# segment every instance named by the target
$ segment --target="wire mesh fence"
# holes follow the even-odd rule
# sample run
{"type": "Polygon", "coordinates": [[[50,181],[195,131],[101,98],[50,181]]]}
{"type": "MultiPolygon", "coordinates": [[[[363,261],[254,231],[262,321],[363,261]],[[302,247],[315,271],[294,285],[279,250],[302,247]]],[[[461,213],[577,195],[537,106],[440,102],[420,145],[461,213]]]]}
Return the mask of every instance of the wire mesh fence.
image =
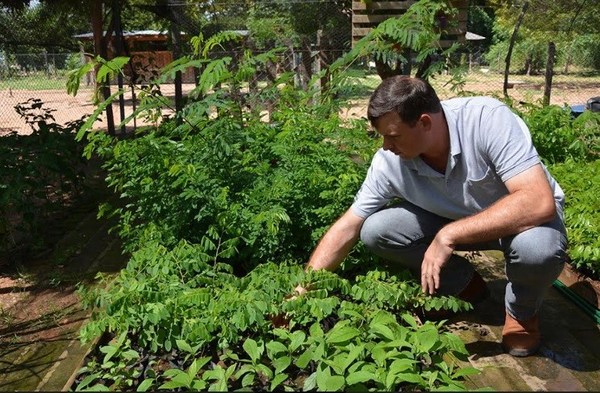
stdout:
{"type": "MultiPolygon", "coordinates": [[[[313,73],[328,65],[351,49],[352,43],[351,9],[341,7],[334,2],[307,1],[266,2],[248,19],[231,17],[237,13],[242,14],[239,9],[222,9],[221,14],[229,15],[227,29],[245,34],[252,30],[253,40],[220,55],[235,55],[249,49],[258,52],[276,46],[285,48],[278,63],[258,77],[268,78],[270,73],[292,71],[296,74],[295,81],[298,87],[304,86],[313,73]],[[302,27],[291,29],[290,24],[278,19],[276,9],[283,5],[295,12],[302,27]]],[[[96,98],[93,74],[85,77],[76,97],[66,93],[67,73],[85,62],[82,53],[50,53],[42,52],[25,54],[0,52],[0,135],[15,131],[28,134],[29,127],[14,108],[31,98],[40,99],[46,107],[54,110],[53,116],[60,125],[93,113],[96,98]]],[[[448,98],[459,94],[449,83],[451,77],[458,68],[463,73],[460,94],[503,96],[505,60],[509,45],[505,42],[491,44],[489,38],[469,32],[451,68],[430,80],[442,98],[448,98]]],[[[589,98],[600,95],[600,40],[588,36],[569,42],[557,42],[550,103],[558,105],[583,105],[589,98]]],[[[544,92],[548,48],[544,44],[534,48],[521,44],[514,47],[507,87],[509,97],[516,101],[531,103],[541,102],[544,92]]],[[[133,63],[137,63],[138,71],[134,81],[138,89],[159,74],[161,68],[174,58],[172,52],[166,42],[168,34],[159,32],[146,31],[137,33],[129,32],[131,39],[128,44],[133,63]],[[152,43],[150,35],[161,40],[152,43]]],[[[366,87],[348,98],[357,105],[352,114],[362,117],[370,93],[380,81],[370,58],[355,64],[355,83],[366,87]]],[[[198,72],[191,70],[184,75],[183,94],[195,88],[198,72]]],[[[174,96],[174,88],[171,83],[160,87],[165,96],[174,96]]],[[[131,105],[131,91],[126,92],[126,102],[131,105]]],[[[182,3],[174,6],[179,12],[187,6],[182,3]]],[[[554,37],[549,36],[538,42],[552,42],[554,37]]],[[[183,27],[189,20],[182,17],[180,22],[183,27]]],[[[125,114],[132,113],[130,106],[125,114]]],[[[231,2],[230,7],[240,7],[231,2]]],[[[99,128],[106,125],[98,122],[99,128]]]]}

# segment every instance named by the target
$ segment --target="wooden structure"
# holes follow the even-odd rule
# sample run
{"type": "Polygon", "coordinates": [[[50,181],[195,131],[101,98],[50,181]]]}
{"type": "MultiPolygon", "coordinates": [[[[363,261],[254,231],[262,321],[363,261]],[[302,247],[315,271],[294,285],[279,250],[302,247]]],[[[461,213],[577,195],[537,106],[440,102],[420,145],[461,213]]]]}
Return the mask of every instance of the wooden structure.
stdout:
{"type": "MultiPolygon", "coordinates": [[[[131,58],[130,63],[134,68],[136,78],[135,83],[141,83],[148,82],[158,75],[159,70],[173,61],[173,54],[169,47],[169,38],[168,33],[154,30],[143,30],[139,31],[124,32],[123,37],[131,58]]],[[[116,53],[115,36],[113,35],[108,47],[108,58],[114,58],[116,53]]],[[[183,73],[182,78],[185,83],[194,83],[194,78],[193,71],[190,68],[183,73]]],[[[85,42],[93,40],[93,33],[87,33],[73,36],[85,42]]],[[[127,77],[131,77],[131,67],[125,67],[123,71],[127,77]]]]}
{"type": "MultiPolygon", "coordinates": [[[[353,45],[359,40],[365,36],[375,27],[381,22],[389,18],[398,17],[406,12],[408,8],[419,0],[385,1],[370,0],[366,1],[352,1],[352,41],[353,45]]],[[[464,42],[467,24],[468,0],[451,0],[450,3],[459,10],[457,17],[452,20],[444,21],[444,24],[448,24],[447,33],[442,37],[441,46],[445,48],[450,46],[455,42],[464,42]],[[458,22],[456,27],[451,27],[454,21],[458,22]]]]}

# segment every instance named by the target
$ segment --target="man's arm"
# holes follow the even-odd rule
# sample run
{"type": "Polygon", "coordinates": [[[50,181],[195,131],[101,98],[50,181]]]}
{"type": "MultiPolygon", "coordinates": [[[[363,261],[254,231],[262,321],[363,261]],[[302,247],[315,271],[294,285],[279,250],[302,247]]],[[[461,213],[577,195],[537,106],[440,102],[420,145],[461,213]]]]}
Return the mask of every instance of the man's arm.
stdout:
{"type": "Polygon", "coordinates": [[[311,269],[315,270],[324,269],[332,271],[338,268],[342,261],[349,253],[358,240],[360,232],[364,219],[353,213],[351,209],[348,209],[331,227],[324,235],[315,249],[306,267],[307,270],[311,269]]]}
{"type": "Polygon", "coordinates": [[[421,269],[421,283],[423,291],[432,294],[439,288],[439,277],[441,268],[447,261],[457,245],[471,244],[498,239],[513,234],[519,233],[549,221],[553,218],[556,213],[555,203],[553,193],[543,168],[538,164],[524,171],[505,182],[509,194],[488,208],[474,215],[453,222],[443,227],[437,234],[425,254],[421,269]]]}
{"type": "MultiPolygon", "coordinates": [[[[325,269],[331,271],[337,269],[343,260],[348,254],[359,238],[360,230],[364,219],[354,214],[349,208],[329,229],[322,238],[312,254],[306,266],[306,270],[310,269],[315,270],[325,269]]],[[[308,290],[300,285],[294,289],[299,295],[304,293],[308,290]]]]}

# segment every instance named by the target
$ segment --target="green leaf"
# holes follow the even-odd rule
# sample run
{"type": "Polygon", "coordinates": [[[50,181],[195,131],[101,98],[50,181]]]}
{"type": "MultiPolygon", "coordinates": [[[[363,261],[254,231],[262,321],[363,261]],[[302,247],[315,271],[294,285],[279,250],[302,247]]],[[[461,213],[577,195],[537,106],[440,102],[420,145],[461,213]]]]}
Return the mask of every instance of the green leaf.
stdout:
{"type": "Polygon", "coordinates": [[[129,61],[129,57],[120,56],[105,62],[99,69],[97,73],[96,80],[101,83],[104,82],[108,82],[108,79],[112,78],[115,73],[119,72],[128,61],[129,61]]]}
{"type": "Polygon", "coordinates": [[[401,373],[397,374],[394,374],[395,380],[398,381],[413,383],[422,386],[425,382],[423,378],[419,375],[415,373],[401,373]]]}
{"type": "Polygon", "coordinates": [[[241,383],[243,388],[244,387],[249,387],[253,385],[255,380],[255,374],[251,373],[249,373],[243,376],[241,383]]]}
{"type": "Polygon", "coordinates": [[[439,339],[439,334],[437,330],[434,326],[428,325],[423,327],[417,331],[416,338],[418,345],[418,349],[423,352],[428,352],[438,343],[439,339]]]}
{"type": "Polygon", "coordinates": [[[322,363],[317,369],[316,374],[317,386],[320,391],[336,391],[341,390],[345,383],[344,377],[336,375],[334,376],[331,375],[331,368],[328,366],[324,366],[322,363]]]}
{"type": "Polygon", "coordinates": [[[154,383],[154,379],[153,378],[149,378],[142,381],[142,383],[137,387],[136,391],[140,392],[144,392],[148,390],[152,385],[154,383]]]}
{"type": "Polygon", "coordinates": [[[466,376],[473,375],[477,375],[481,373],[481,371],[473,367],[464,367],[466,368],[461,368],[454,372],[452,375],[453,378],[460,378],[466,376]]]}
{"type": "Polygon", "coordinates": [[[268,355],[269,354],[270,359],[274,359],[276,354],[282,353],[283,352],[287,353],[288,352],[288,348],[282,343],[278,341],[269,341],[266,345],[268,355]]]}
{"type": "Polygon", "coordinates": [[[275,374],[278,374],[284,371],[291,364],[292,360],[290,356],[282,356],[272,361],[272,366],[276,367],[275,368],[275,374]]]}
{"type": "Polygon", "coordinates": [[[416,320],[412,315],[408,313],[405,313],[400,317],[412,327],[416,329],[417,327],[418,329],[418,324],[416,320]]]}
{"type": "Polygon", "coordinates": [[[275,376],[271,382],[270,386],[270,390],[272,391],[282,383],[289,378],[288,377],[288,376],[289,375],[281,373],[283,374],[279,374],[275,375],[275,376]]]}
{"type": "Polygon", "coordinates": [[[304,343],[306,339],[306,335],[303,331],[299,330],[300,331],[295,331],[291,336],[290,351],[294,351],[298,348],[304,343]]]}
{"type": "Polygon", "coordinates": [[[326,342],[330,344],[337,344],[341,343],[346,342],[360,335],[360,331],[353,327],[349,326],[345,326],[339,322],[326,334],[326,342]]]}
{"type": "Polygon", "coordinates": [[[380,337],[386,338],[388,340],[392,340],[396,337],[395,336],[392,330],[388,327],[380,323],[372,323],[369,327],[369,332],[374,334],[380,337]]]}
{"type": "Polygon", "coordinates": [[[250,357],[253,362],[257,362],[259,360],[262,351],[259,350],[259,347],[256,341],[250,338],[249,338],[243,343],[243,347],[246,352],[250,357]]]}
{"type": "Polygon", "coordinates": [[[324,335],[324,333],[319,323],[317,322],[312,325],[311,326],[309,329],[310,336],[314,338],[323,337],[324,335]]]}
{"type": "Polygon", "coordinates": [[[317,372],[315,371],[308,377],[304,380],[303,389],[303,391],[309,391],[314,389],[317,385],[317,372]]]}
{"type": "Polygon", "coordinates": [[[370,381],[376,381],[374,373],[368,371],[364,371],[360,370],[362,371],[357,371],[349,374],[346,378],[346,382],[348,386],[349,386],[370,381]]]}
{"type": "Polygon", "coordinates": [[[191,354],[193,351],[191,346],[184,340],[179,339],[175,341],[177,346],[180,350],[191,354]]]}
{"type": "Polygon", "coordinates": [[[120,90],[113,94],[108,98],[101,103],[87,119],[77,133],[75,139],[80,142],[87,131],[88,132],[98,118],[101,113],[105,110],[107,106],[111,104],[117,97],[124,92],[120,90]]]}
{"type": "Polygon", "coordinates": [[[305,352],[300,355],[296,360],[296,366],[300,368],[301,369],[305,369],[313,358],[313,352],[312,348],[308,348],[305,352]]]}

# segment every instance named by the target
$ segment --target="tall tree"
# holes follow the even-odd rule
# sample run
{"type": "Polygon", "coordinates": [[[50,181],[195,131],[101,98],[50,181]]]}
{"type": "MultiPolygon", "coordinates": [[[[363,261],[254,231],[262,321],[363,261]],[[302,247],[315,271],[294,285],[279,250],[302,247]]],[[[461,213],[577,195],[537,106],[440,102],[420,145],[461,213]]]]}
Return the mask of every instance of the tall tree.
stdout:
{"type": "Polygon", "coordinates": [[[78,51],[78,44],[72,35],[89,31],[90,25],[88,0],[64,1],[43,1],[32,7],[27,0],[17,2],[4,0],[0,0],[0,45],[0,49],[12,52],[26,52],[39,51],[42,47],[50,51],[78,51]]]}

